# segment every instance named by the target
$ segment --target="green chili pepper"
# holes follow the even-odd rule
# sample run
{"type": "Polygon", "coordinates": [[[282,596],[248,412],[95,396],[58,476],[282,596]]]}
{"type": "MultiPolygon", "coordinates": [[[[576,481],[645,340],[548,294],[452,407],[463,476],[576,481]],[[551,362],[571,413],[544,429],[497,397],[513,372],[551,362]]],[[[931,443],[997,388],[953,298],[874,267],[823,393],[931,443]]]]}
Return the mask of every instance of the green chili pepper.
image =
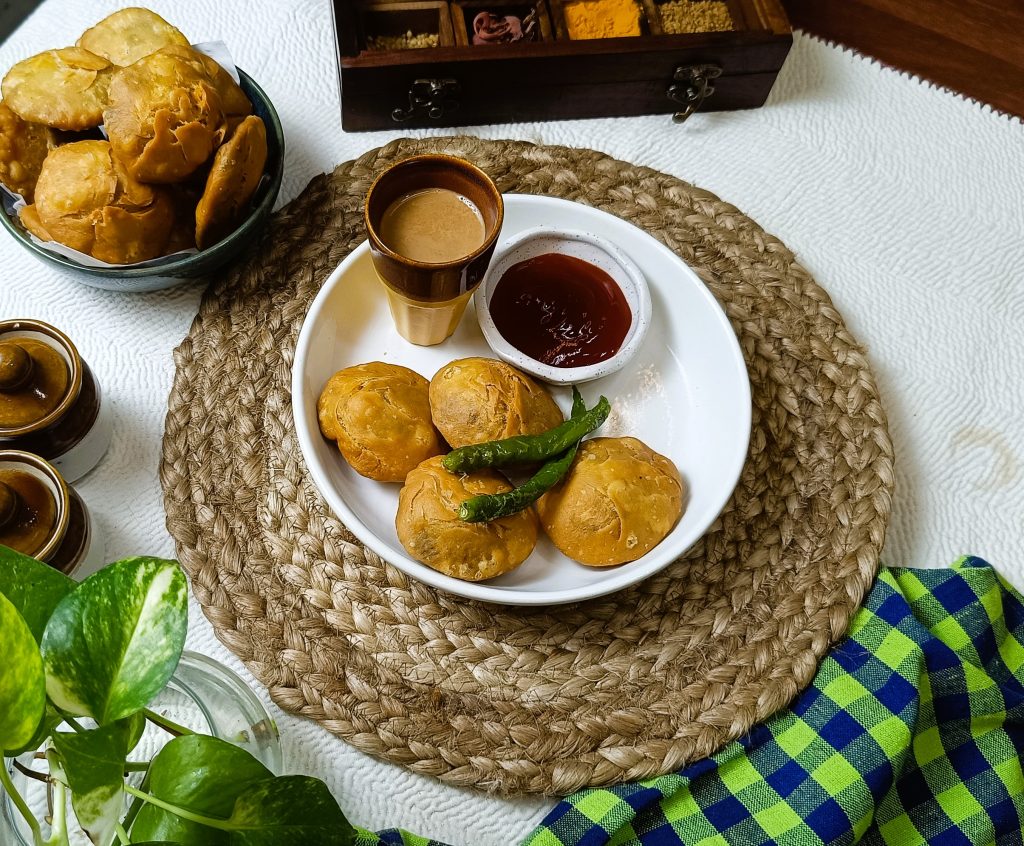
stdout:
{"type": "Polygon", "coordinates": [[[573,417],[553,429],[539,435],[524,435],[462,447],[451,452],[444,458],[442,464],[449,471],[455,473],[468,473],[481,468],[540,462],[562,454],[574,444],[603,424],[610,413],[610,402],[602,396],[594,408],[577,417],[573,417]]]}
{"type": "MultiPolygon", "coordinates": [[[[486,522],[517,513],[528,507],[548,490],[560,481],[574,461],[580,441],[576,441],[561,457],[547,461],[534,476],[521,486],[511,491],[498,494],[475,496],[463,502],[460,507],[459,518],[467,522],[486,522]]],[[[570,420],[579,420],[586,412],[585,404],[578,389],[573,386],[573,404],[570,420]]]]}
{"type": "Polygon", "coordinates": [[[585,402],[577,386],[573,385],[572,389],[573,393],[573,399],[570,416],[570,419],[579,419],[586,411],[585,402]]]}

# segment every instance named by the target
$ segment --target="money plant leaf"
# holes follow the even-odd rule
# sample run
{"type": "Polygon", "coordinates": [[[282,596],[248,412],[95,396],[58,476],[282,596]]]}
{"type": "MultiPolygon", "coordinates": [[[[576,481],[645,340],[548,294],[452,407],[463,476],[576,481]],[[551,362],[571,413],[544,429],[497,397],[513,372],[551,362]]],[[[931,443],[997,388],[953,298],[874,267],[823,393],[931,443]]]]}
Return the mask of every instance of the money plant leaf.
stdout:
{"type": "Polygon", "coordinates": [[[187,624],[187,583],[176,562],[157,558],[131,558],[111,564],[83,581],[61,600],[47,623],[41,644],[48,696],[58,708],[70,714],[89,716],[104,726],[144,708],[169,680],[178,663],[184,643],[187,624]]]}
{"type": "Polygon", "coordinates": [[[64,721],[64,717],[47,701],[45,705],[44,714],[34,733],[32,738],[22,745],[16,748],[4,750],[3,755],[7,757],[16,757],[28,751],[38,750],[44,743],[47,737],[64,721]]]}
{"type": "Polygon", "coordinates": [[[42,662],[39,647],[27,623],[9,599],[0,593],[0,654],[3,664],[0,673],[0,749],[17,749],[32,740],[44,715],[46,700],[42,662]]]}
{"type": "Polygon", "coordinates": [[[7,597],[24,619],[36,641],[40,642],[47,622],[58,603],[74,588],[76,583],[64,574],[37,560],[0,544],[0,593],[7,597]]]}
{"type": "Polygon", "coordinates": [[[116,825],[124,811],[124,765],[136,728],[132,717],[82,733],[56,733],[51,737],[72,794],[72,805],[79,823],[95,846],[106,846],[114,838],[116,825]]]}
{"type": "Polygon", "coordinates": [[[238,797],[231,816],[224,825],[230,829],[229,846],[350,846],[355,836],[354,830],[324,783],[316,778],[295,775],[279,777],[263,781],[251,786],[238,797]]]}
{"type": "Polygon", "coordinates": [[[125,719],[128,730],[128,744],[127,753],[132,752],[136,747],[142,738],[146,730],[147,722],[144,714],[140,711],[133,714],[125,719]]]}
{"type": "MultiPolygon", "coordinates": [[[[148,779],[149,791],[157,798],[200,815],[224,819],[230,816],[238,796],[252,785],[272,777],[272,773],[249,753],[225,741],[202,735],[192,735],[176,738],[165,745],[152,761],[148,779]]],[[[184,819],[148,803],[140,811],[131,829],[132,840],[166,840],[186,843],[190,846],[213,846],[229,843],[227,832],[184,819]]]]}

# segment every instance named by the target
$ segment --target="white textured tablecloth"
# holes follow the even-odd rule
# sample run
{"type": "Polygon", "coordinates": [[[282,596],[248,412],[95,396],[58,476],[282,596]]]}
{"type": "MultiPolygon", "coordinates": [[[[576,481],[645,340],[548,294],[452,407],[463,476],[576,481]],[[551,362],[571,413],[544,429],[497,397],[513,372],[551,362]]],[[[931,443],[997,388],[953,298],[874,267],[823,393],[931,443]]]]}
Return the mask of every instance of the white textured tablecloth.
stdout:
{"type": "MultiPolygon", "coordinates": [[[[483,136],[590,147],[682,177],[729,200],[787,243],[832,296],[854,333],[868,348],[889,417],[897,458],[897,493],[883,561],[898,565],[945,566],[959,553],[977,553],[998,566],[1018,588],[1024,585],[1024,125],[830,46],[799,36],[767,107],[755,111],[699,115],[680,128],[664,117],[499,126],[464,130],[483,136]]],[[[114,295],[76,286],[3,237],[0,241],[0,316],[47,319],[70,333],[95,371],[116,414],[114,444],[103,463],[78,485],[105,534],[108,559],[134,554],[174,555],[164,522],[157,471],[166,401],[173,374],[171,350],[187,332],[202,292],[192,287],[154,295],[114,295]]],[[[311,177],[400,134],[345,134],[341,130],[334,42],[328,0],[147,0],[147,4],[176,24],[195,42],[223,38],[239,64],[263,86],[279,110],[288,140],[282,203],[297,195],[311,177]]],[[[451,787],[361,755],[311,722],[283,716],[217,638],[194,602],[188,645],[241,671],[280,720],[287,770],[325,778],[353,822],[373,828],[399,826],[461,846],[503,846],[516,842],[554,803],[544,798],[508,802],[451,787]]],[[[0,49],[0,69],[43,49],[71,44],[85,27],[124,4],[113,0],[48,0],[0,49]]]]}

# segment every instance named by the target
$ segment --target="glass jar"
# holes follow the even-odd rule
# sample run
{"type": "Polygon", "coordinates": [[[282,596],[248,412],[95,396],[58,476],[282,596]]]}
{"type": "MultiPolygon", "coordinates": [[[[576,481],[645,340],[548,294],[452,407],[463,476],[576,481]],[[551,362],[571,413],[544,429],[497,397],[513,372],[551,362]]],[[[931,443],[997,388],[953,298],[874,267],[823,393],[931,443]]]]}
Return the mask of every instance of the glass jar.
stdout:
{"type": "MultiPolygon", "coordinates": [[[[172,722],[202,734],[207,734],[231,743],[249,752],[275,774],[280,772],[282,760],[278,727],[263,705],[251,690],[234,672],[206,656],[186,650],[169,684],[149,706],[150,710],[172,722]]],[[[9,796],[0,789],[0,843],[4,846],[32,846],[31,832],[9,796]]],[[[16,767],[13,759],[5,759],[3,765],[7,768],[15,786],[41,821],[48,815],[47,785],[26,776],[16,767]]],[[[171,735],[150,723],[131,757],[149,759],[170,739],[171,735]]],[[[69,803],[68,818],[72,846],[90,846],[89,841],[78,828],[69,803]]],[[[22,766],[32,768],[35,752],[27,752],[16,759],[22,766]]],[[[136,787],[141,781],[141,773],[129,778],[136,787]]]]}

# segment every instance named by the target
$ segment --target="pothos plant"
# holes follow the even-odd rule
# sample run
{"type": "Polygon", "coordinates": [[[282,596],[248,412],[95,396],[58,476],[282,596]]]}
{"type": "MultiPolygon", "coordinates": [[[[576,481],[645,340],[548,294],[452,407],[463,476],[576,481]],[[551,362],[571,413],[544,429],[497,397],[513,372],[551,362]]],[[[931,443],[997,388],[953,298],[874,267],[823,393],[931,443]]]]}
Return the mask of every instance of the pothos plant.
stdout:
{"type": "Polygon", "coordinates": [[[146,557],[121,560],[77,583],[46,565],[0,546],[0,748],[6,758],[39,749],[29,767],[14,762],[29,777],[46,781],[54,794],[48,836],[0,761],[0,783],[31,830],[34,846],[68,846],[71,821],[65,811],[69,801],[79,826],[96,846],[120,844],[178,844],[182,846],[349,846],[355,833],[325,785],[317,779],[297,775],[275,776],[248,752],[216,738],[194,733],[146,708],[172,678],[184,646],[187,623],[187,583],[176,562],[146,557]],[[132,756],[148,722],[167,732],[169,740],[150,761],[132,756]]]}

